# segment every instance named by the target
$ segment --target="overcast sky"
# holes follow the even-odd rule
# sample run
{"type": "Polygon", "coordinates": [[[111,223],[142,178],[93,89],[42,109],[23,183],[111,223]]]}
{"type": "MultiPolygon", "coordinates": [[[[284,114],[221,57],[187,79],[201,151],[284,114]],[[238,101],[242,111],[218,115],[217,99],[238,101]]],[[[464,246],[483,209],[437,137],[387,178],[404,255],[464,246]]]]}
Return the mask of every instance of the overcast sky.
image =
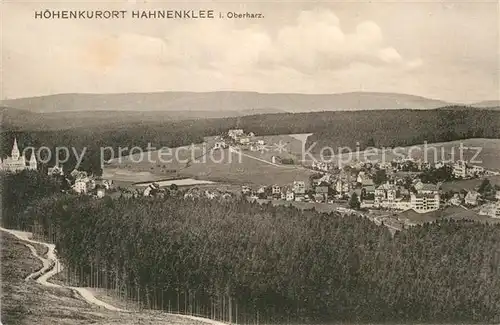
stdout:
{"type": "Polygon", "coordinates": [[[464,102],[499,99],[500,50],[499,33],[499,6],[497,1],[453,1],[433,2],[320,2],[312,3],[260,1],[250,2],[198,2],[190,5],[164,1],[66,2],[16,2],[2,4],[2,44],[1,99],[35,96],[59,93],[84,93],[239,90],[265,92],[306,93],[335,93],[357,91],[393,92],[413,94],[449,101],[464,102]],[[263,13],[264,19],[222,19],[206,20],[132,19],[129,13],[134,10],[211,9],[225,14],[229,11],[263,13]],[[47,9],[129,10],[127,18],[118,20],[56,20],[34,19],[34,10],[47,9]]]}

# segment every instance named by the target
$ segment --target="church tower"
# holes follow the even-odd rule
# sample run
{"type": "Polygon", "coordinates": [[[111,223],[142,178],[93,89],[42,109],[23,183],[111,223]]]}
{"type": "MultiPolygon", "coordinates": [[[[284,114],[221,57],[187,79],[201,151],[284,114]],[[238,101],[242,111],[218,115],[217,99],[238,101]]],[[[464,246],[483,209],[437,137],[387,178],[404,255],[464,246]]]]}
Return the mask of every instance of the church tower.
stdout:
{"type": "Polygon", "coordinates": [[[37,168],[37,163],[34,150],[33,149],[29,163],[29,169],[31,170],[35,170],[36,172],[37,168]]]}
{"type": "Polygon", "coordinates": [[[19,149],[17,144],[17,140],[15,137],[11,155],[12,160],[18,161],[17,160],[19,159],[20,155],[19,149]]]}

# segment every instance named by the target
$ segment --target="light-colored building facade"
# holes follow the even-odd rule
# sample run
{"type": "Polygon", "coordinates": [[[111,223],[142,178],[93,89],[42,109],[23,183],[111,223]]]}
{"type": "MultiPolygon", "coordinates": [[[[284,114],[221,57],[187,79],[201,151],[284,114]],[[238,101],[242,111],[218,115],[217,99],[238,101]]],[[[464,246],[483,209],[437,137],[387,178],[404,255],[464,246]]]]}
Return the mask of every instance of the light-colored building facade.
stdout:
{"type": "Polygon", "coordinates": [[[244,135],[244,133],[243,129],[232,129],[228,131],[228,136],[234,139],[235,138],[239,137],[243,135],[244,135]]]}
{"type": "Polygon", "coordinates": [[[295,194],[296,195],[301,195],[305,194],[306,189],[305,186],[305,182],[303,181],[294,181],[293,184],[293,191],[295,194]]]}
{"type": "Polygon", "coordinates": [[[467,164],[466,162],[462,160],[457,160],[453,165],[452,173],[454,177],[459,178],[466,178],[467,176],[467,164]]]}
{"type": "Polygon", "coordinates": [[[481,215],[485,215],[489,216],[493,218],[500,218],[500,201],[496,201],[498,202],[494,202],[487,204],[483,205],[479,213],[481,215]]]}
{"type": "Polygon", "coordinates": [[[477,206],[478,204],[478,199],[480,195],[477,191],[469,191],[465,197],[465,204],[468,205],[473,206],[477,206]]]}
{"type": "Polygon", "coordinates": [[[440,196],[438,193],[432,194],[411,193],[410,198],[410,205],[412,209],[419,213],[424,213],[432,211],[438,210],[440,206],[440,196]]]}
{"type": "Polygon", "coordinates": [[[86,178],[79,178],[81,179],[77,179],[72,187],[73,190],[77,193],[82,194],[86,194],[88,190],[88,179],[86,178]]]}
{"type": "Polygon", "coordinates": [[[272,194],[275,195],[280,195],[281,193],[281,187],[278,185],[276,184],[272,186],[272,194]]]}
{"type": "Polygon", "coordinates": [[[63,176],[64,174],[64,172],[63,167],[57,166],[52,167],[48,168],[48,173],[46,173],[50,176],[63,176]]]}
{"type": "Polygon", "coordinates": [[[466,161],[461,160],[454,162],[453,167],[452,174],[457,178],[470,178],[477,177],[482,175],[486,172],[485,171],[484,167],[476,165],[471,165],[466,162],[466,161]]]}
{"type": "Polygon", "coordinates": [[[103,198],[105,195],[105,190],[104,188],[101,188],[97,189],[97,197],[99,198],[103,198]]]}
{"type": "Polygon", "coordinates": [[[17,140],[15,137],[11,153],[11,155],[4,159],[0,159],[0,170],[7,171],[7,172],[16,173],[25,170],[37,170],[38,166],[37,165],[36,157],[34,152],[31,153],[31,156],[28,164],[26,163],[26,159],[23,154],[22,156],[18,147],[17,140]]]}
{"type": "Polygon", "coordinates": [[[419,213],[424,213],[434,211],[440,208],[440,185],[418,182],[414,186],[417,193],[410,193],[410,207],[414,210],[419,213]]]}
{"type": "Polygon", "coordinates": [[[342,195],[346,193],[349,193],[351,189],[351,185],[350,182],[344,179],[340,179],[336,181],[335,188],[336,192],[342,195]]]}
{"type": "Polygon", "coordinates": [[[393,206],[397,196],[397,188],[394,184],[386,183],[385,183],[376,188],[375,191],[374,195],[375,199],[375,206],[387,208],[393,208],[393,206]]]}
{"type": "Polygon", "coordinates": [[[457,193],[455,193],[453,197],[450,200],[450,204],[457,206],[461,205],[462,204],[462,200],[459,194],[457,193]]]}
{"type": "Polygon", "coordinates": [[[225,141],[223,140],[218,140],[220,141],[216,141],[214,145],[213,149],[224,149],[228,147],[225,141]]]}

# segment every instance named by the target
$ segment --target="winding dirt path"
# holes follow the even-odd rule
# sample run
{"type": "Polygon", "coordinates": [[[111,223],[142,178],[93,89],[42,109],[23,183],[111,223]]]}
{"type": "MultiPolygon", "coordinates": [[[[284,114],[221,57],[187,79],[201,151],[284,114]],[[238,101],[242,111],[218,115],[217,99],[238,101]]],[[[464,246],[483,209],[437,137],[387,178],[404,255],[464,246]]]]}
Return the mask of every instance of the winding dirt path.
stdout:
{"type": "MultiPolygon", "coordinates": [[[[11,234],[20,240],[29,248],[33,255],[43,263],[42,269],[32,273],[26,277],[26,281],[34,279],[38,283],[46,287],[59,288],[66,288],[71,290],[88,303],[99,306],[111,311],[130,313],[134,312],[132,311],[121,309],[104,302],[96,298],[90,291],[85,288],[79,287],[74,287],[55,284],[48,281],[51,277],[62,271],[63,267],[56,255],[55,249],[55,245],[31,239],[32,235],[30,232],[8,229],[0,227],[0,230],[11,234]],[[47,257],[40,256],[33,245],[30,244],[37,244],[42,245],[48,248],[47,257]]],[[[173,315],[214,325],[228,325],[225,323],[209,319],[195,316],[178,314],[168,314],[173,315]]]]}

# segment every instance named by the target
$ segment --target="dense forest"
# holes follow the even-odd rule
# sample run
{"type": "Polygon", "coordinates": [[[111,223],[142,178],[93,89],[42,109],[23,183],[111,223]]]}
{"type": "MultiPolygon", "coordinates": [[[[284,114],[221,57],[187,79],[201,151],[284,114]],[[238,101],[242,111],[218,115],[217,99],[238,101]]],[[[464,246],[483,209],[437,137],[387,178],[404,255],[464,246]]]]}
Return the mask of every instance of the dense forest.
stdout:
{"type": "Polygon", "coordinates": [[[324,115],[325,125],[317,128],[312,136],[308,138],[309,145],[316,142],[316,148],[319,149],[324,146],[336,148],[345,146],[355,148],[358,141],[362,150],[368,146],[381,148],[386,147],[408,146],[417,144],[443,142],[472,138],[500,138],[500,111],[450,108],[446,109],[420,111],[416,110],[399,110],[390,112],[374,111],[368,113],[356,112],[350,116],[341,114],[324,115]]]}
{"type": "Polygon", "coordinates": [[[7,175],[9,191],[15,190],[3,204],[3,211],[16,214],[3,219],[4,226],[15,226],[30,229],[55,243],[58,253],[65,264],[67,280],[76,285],[103,287],[123,298],[135,300],[145,307],[185,313],[193,313],[242,324],[357,321],[362,322],[500,322],[500,226],[466,222],[442,221],[397,232],[393,238],[387,229],[362,217],[321,214],[313,210],[303,211],[290,207],[275,207],[236,200],[223,203],[207,200],[188,200],[175,196],[158,199],[96,199],[65,194],[51,194],[51,186],[33,190],[33,183],[47,181],[28,172],[17,175],[7,175]],[[29,201],[29,209],[13,209],[8,207],[22,199],[29,201]],[[26,178],[31,178],[30,186],[22,186],[26,178]]]}
{"type": "MultiPolygon", "coordinates": [[[[119,147],[130,149],[135,146],[145,149],[149,143],[154,147],[175,147],[203,142],[203,137],[217,135],[236,127],[261,135],[313,133],[309,138],[307,148],[316,141],[316,145],[310,152],[318,151],[325,146],[336,148],[344,146],[355,148],[358,141],[361,149],[368,146],[383,147],[405,146],[417,144],[449,141],[470,138],[500,138],[500,111],[458,107],[450,107],[436,110],[395,110],[353,111],[265,114],[231,118],[189,120],[116,126],[110,126],[106,130],[101,127],[77,128],[70,130],[48,131],[31,131],[13,127],[5,129],[1,135],[1,156],[10,154],[13,138],[17,136],[21,148],[28,146],[46,146],[53,149],[57,146],[75,148],[79,155],[87,147],[81,169],[97,174],[101,174],[101,165],[100,148],[111,147],[117,152],[119,147]]],[[[73,152],[70,159],[65,165],[65,171],[73,170],[76,160],[73,152]]],[[[47,165],[52,165],[56,157],[52,158],[47,165]]],[[[111,157],[102,157],[105,161],[111,157]]]]}

